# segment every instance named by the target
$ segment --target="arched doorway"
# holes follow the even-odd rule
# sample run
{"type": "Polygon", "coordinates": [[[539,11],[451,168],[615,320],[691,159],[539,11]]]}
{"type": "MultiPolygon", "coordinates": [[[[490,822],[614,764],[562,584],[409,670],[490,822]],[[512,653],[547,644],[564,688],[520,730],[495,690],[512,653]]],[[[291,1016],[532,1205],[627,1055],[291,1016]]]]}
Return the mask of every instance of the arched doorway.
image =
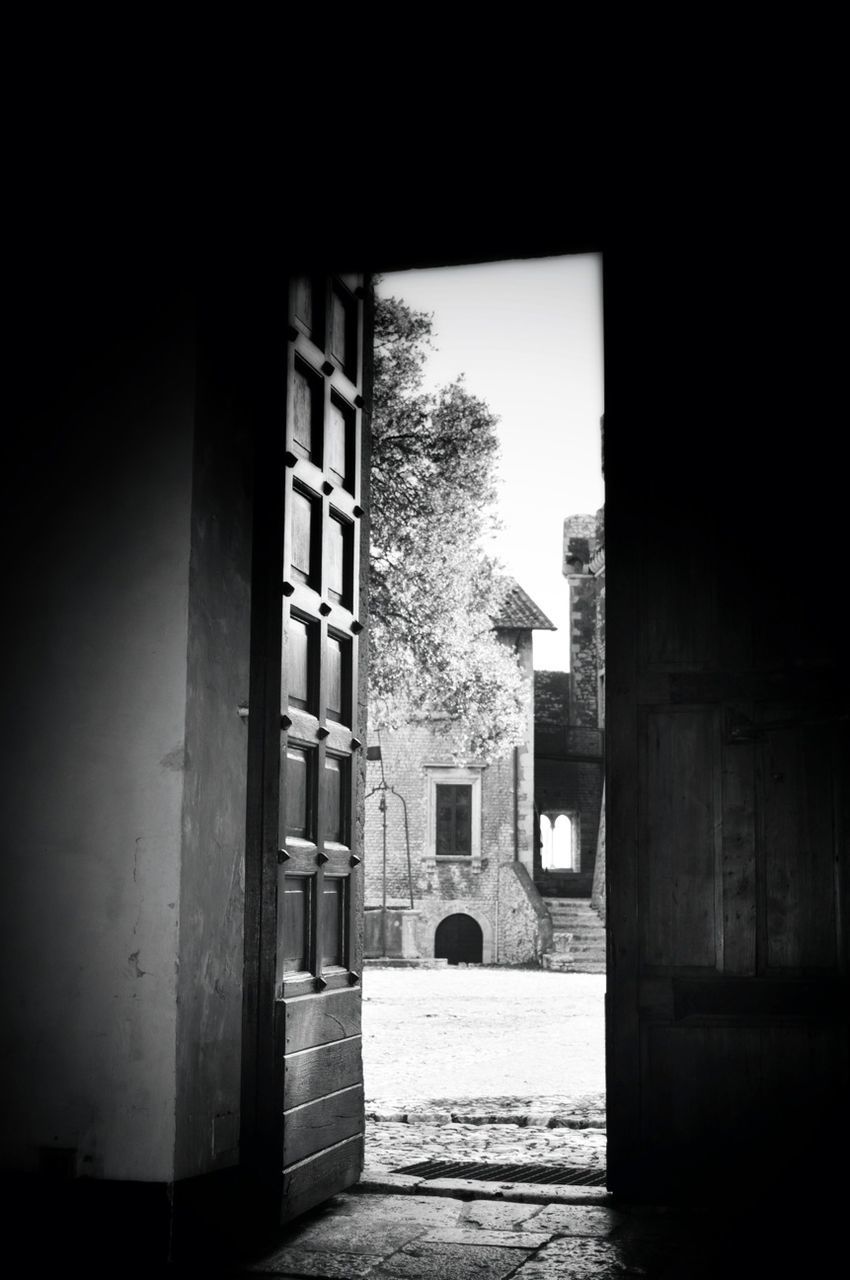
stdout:
{"type": "Polygon", "coordinates": [[[481,964],[483,959],[483,935],[481,927],[471,916],[461,913],[447,916],[436,928],[434,957],[447,959],[450,964],[467,963],[481,964]]]}

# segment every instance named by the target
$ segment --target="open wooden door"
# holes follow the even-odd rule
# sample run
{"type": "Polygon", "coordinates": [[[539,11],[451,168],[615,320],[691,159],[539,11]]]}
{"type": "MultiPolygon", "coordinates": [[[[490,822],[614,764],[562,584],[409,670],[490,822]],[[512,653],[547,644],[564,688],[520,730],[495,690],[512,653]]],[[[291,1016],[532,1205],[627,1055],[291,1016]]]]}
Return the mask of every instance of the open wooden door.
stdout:
{"type": "Polygon", "coordinates": [[[360,1023],[362,935],[362,733],[365,683],[360,568],[365,570],[364,455],[371,335],[367,282],[362,276],[304,276],[291,280],[286,330],[280,334],[278,419],[262,438],[259,471],[251,716],[251,777],[258,879],[245,887],[254,931],[246,945],[246,1084],[243,1156],[276,1203],[283,1222],[357,1181],[363,1162],[363,1097],[360,1023]]]}
{"type": "Polygon", "coordinates": [[[781,488],[762,461],[749,472],[716,428],[709,461],[686,472],[673,425],[657,445],[648,430],[635,444],[612,445],[606,515],[608,738],[608,1186],[619,1195],[644,1198],[762,1195],[822,1175],[818,1164],[847,1132],[850,1004],[848,993],[848,702],[831,597],[836,585],[806,541],[787,538],[781,488]],[[666,488],[652,474],[660,459],[674,458],[687,476],[666,488]],[[737,469],[722,470],[726,457],[736,457],[737,469]]]}

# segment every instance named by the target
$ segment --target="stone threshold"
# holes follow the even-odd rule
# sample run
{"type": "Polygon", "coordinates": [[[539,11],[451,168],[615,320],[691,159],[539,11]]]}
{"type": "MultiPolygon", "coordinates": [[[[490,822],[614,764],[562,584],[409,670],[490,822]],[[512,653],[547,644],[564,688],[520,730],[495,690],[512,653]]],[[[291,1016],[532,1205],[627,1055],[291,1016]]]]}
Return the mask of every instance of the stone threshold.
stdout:
{"type": "Polygon", "coordinates": [[[538,1184],[511,1182],[494,1182],[449,1178],[426,1179],[414,1176],[396,1173],[382,1166],[365,1166],[359,1183],[350,1189],[351,1193],[372,1194],[376,1193],[445,1196],[465,1200],[477,1199],[518,1201],[524,1203],[613,1207],[616,1198],[604,1188],[592,1186],[545,1186],[538,1184]]]}

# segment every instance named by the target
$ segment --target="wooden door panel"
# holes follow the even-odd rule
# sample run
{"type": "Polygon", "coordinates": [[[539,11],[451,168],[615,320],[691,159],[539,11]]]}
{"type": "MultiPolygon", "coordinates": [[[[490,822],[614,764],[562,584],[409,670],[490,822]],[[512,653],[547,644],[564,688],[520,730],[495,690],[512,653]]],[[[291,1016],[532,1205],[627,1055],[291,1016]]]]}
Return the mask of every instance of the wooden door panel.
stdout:
{"type": "Polygon", "coordinates": [[[820,725],[793,727],[793,709],[786,704],[765,705],[761,719],[768,724],[788,722],[792,727],[766,730],[759,754],[758,799],[764,850],[764,892],[765,966],[767,970],[834,968],[837,962],[836,906],[836,856],[831,768],[832,735],[820,725]]]}
{"type": "Polygon", "coordinates": [[[717,967],[715,896],[718,859],[719,746],[717,717],[712,710],[651,709],[642,720],[646,746],[643,788],[647,799],[641,856],[641,879],[643,886],[643,964],[660,967],[717,967]]]}
{"type": "Polygon", "coordinates": [[[358,1084],[330,1093],[287,1111],[284,1133],[283,1163],[286,1168],[346,1139],[363,1133],[363,1086],[358,1084]]]}
{"type": "Polygon", "coordinates": [[[839,747],[846,711],[835,703],[835,670],[819,664],[820,637],[798,626],[765,626],[758,586],[750,579],[729,584],[730,562],[716,536],[716,513],[695,511],[673,538],[658,511],[631,511],[628,520],[608,512],[608,668],[609,928],[608,1027],[609,1187],[618,1194],[662,1197],[771,1176],[784,1156],[779,1135],[804,1135],[812,1096],[841,1116],[848,1072],[847,912],[846,749],[839,747]]]}
{"type": "Polygon", "coordinates": [[[285,1051],[287,1055],[308,1048],[360,1037],[361,1033],[361,1003],[359,989],[328,991],[320,1002],[298,997],[280,1002],[283,1012],[283,1030],[285,1051]]]}
{"type": "Polygon", "coordinates": [[[359,610],[361,565],[366,559],[362,496],[367,387],[367,292],[364,280],[302,278],[291,283],[285,350],[285,409],[276,448],[277,492],[267,485],[263,549],[268,557],[259,582],[269,599],[252,661],[267,672],[264,680],[252,678],[251,715],[266,725],[262,746],[252,757],[263,778],[258,788],[262,850],[257,1037],[259,1055],[256,1150],[263,1162],[262,1177],[275,1186],[282,1221],[355,1181],[362,1165],[363,1104],[360,1017],[362,832],[357,817],[365,780],[358,726],[365,680],[359,610]]]}
{"type": "MultiPolygon", "coordinates": [[[[284,601],[289,601],[293,670],[288,673],[282,704],[284,734],[291,744],[281,757],[283,777],[281,793],[283,883],[301,886],[294,896],[303,900],[303,912],[279,915],[280,949],[307,964],[296,969],[281,968],[276,996],[282,1030],[275,1047],[284,1058],[284,1085],[281,1097],[284,1189],[288,1167],[318,1160],[324,1170],[323,1151],[363,1134],[363,1093],[358,1081],[342,1087],[329,1075],[320,1094],[316,1073],[287,1072],[289,1055],[301,1055],[340,1038],[345,1041],[349,1075],[360,1054],[359,975],[362,966],[356,917],[362,898],[358,855],[353,848],[355,757],[360,747],[350,690],[359,659],[359,540],[363,382],[363,298],[337,278],[324,286],[325,330],[317,325],[315,305],[308,339],[291,317],[288,410],[284,491],[284,544],[290,548],[291,582],[283,584],[284,601]],[[286,940],[287,928],[298,932],[295,945],[286,940]],[[316,347],[323,358],[316,370],[316,347]]],[[[293,1217],[293,1204],[283,1191],[282,1218],[293,1217]]],[[[353,1168],[349,1154],[341,1167],[350,1181],[353,1168]]],[[[297,302],[306,291],[296,284],[292,293],[297,302]]],[[[294,897],[284,889],[284,903],[294,897]]]]}
{"type": "Polygon", "coordinates": [[[363,1138],[361,1134],[345,1140],[322,1152],[286,1168],[282,1182],[282,1201],[286,1208],[283,1216],[288,1221],[322,1203],[341,1189],[351,1185],[358,1180],[363,1164],[363,1138]]]}
{"type": "Polygon", "coordinates": [[[322,384],[320,376],[303,361],[296,360],[292,376],[292,445],[295,452],[306,459],[315,461],[314,450],[320,447],[322,424],[322,384]]]}
{"type": "Polygon", "coordinates": [[[284,1109],[310,1102],[328,1093],[337,1091],[358,1083],[361,1078],[361,1039],[359,1035],[345,1039],[311,1047],[300,1051],[287,1053],[284,1063],[284,1109]]]}
{"type": "MultiPolygon", "coordinates": [[[[837,1023],[808,1026],[805,1013],[794,1024],[694,1026],[649,1025],[644,1028],[643,1075],[653,1083],[642,1119],[645,1140],[687,1161],[689,1147],[701,1161],[709,1150],[721,1155],[730,1130],[750,1139],[739,1145],[756,1149],[757,1143],[772,1140],[778,1145],[785,1127],[806,1122],[811,1103],[793,1084],[802,1079],[821,1079],[828,1091],[847,1075],[848,1055],[846,1031],[837,1023]]],[[[751,1168],[729,1171],[729,1178],[741,1182],[750,1176],[751,1168]]]]}
{"type": "MultiPolygon", "coordinates": [[[[755,808],[755,750],[753,744],[746,743],[724,747],[722,771],[722,848],[721,852],[723,964],[724,972],[730,975],[751,975],[756,973],[757,931],[755,808]]],[[[735,704],[730,710],[734,716],[752,719],[752,704],[735,704]]]]}
{"type": "Polygon", "coordinates": [[[707,581],[699,546],[690,546],[685,538],[666,536],[661,542],[654,543],[641,565],[641,597],[643,602],[641,636],[641,657],[644,665],[676,668],[680,666],[696,668],[712,659],[715,649],[716,625],[716,583],[713,576],[707,581]],[[677,609],[671,610],[668,606],[670,600],[677,601],[677,609]]]}

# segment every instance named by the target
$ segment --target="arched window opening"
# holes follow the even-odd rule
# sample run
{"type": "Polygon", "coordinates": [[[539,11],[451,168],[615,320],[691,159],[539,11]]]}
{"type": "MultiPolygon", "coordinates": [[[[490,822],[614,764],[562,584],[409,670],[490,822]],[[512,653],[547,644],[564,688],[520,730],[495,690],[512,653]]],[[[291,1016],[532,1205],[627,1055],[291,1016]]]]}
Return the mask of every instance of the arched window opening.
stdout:
{"type": "Polygon", "coordinates": [[[483,935],[481,927],[471,916],[461,913],[447,916],[437,927],[435,935],[435,958],[446,958],[449,964],[468,963],[480,964],[483,960],[483,935]]]}
{"type": "Polygon", "coordinates": [[[555,820],[553,831],[552,848],[552,869],[572,869],[573,865],[572,832],[572,822],[569,816],[565,814],[559,814],[555,820]]]}
{"type": "Polygon", "coordinates": [[[577,870],[576,842],[573,820],[568,814],[559,813],[540,815],[541,865],[543,870],[577,870]]]}

